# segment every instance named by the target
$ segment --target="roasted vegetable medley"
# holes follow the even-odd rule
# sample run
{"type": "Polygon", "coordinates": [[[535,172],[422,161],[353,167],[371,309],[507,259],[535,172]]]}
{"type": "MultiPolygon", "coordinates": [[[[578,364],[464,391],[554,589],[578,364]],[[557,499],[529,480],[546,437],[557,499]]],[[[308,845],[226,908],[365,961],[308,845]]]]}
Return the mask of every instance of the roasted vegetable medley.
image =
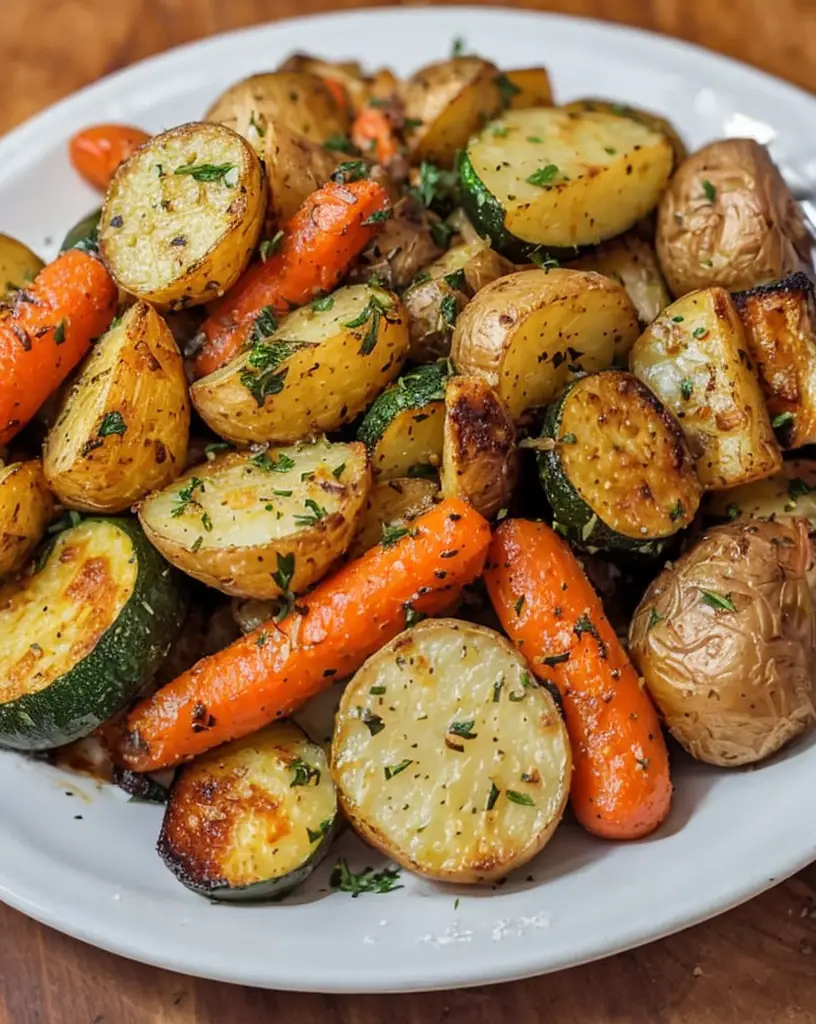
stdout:
{"type": "Polygon", "coordinates": [[[70,140],[72,165],[101,194],[99,207],[68,230],[59,256],[46,265],[18,239],[0,239],[0,744],[19,751],[51,751],[60,765],[92,757],[131,796],[167,804],[157,848],[168,868],[193,892],[228,902],[277,899],[299,884],[326,854],[344,821],[396,865],[356,876],[340,858],[331,884],[353,894],[394,889],[401,869],[456,883],[496,882],[540,853],[569,804],[584,830],[610,841],[638,839],[660,829],[672,802],[669,750],[727,769],[760,763],[812,725],[816,631],[812,537],[816,517],[816,309],[809,237],[797,204],[765,148],[750,139],[723,139],[690,154],[668,120],[606,98],[556,103],[545,68],[503,69],[480,57],[458,53],[407,78],[299,54],[226,90],[201,119],[151,136],[131,126],[97,124],[70,140]],[[329,728],[315,725],[317,695],[335,698],[329,728]]]}

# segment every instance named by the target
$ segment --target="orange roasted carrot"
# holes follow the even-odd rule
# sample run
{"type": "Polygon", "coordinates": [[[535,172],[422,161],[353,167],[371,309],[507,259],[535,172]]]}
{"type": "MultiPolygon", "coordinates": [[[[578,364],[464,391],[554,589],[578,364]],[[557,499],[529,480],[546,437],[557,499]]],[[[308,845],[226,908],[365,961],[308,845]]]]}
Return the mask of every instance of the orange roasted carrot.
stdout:
{"type": "Polygon", "coordinates": [[[353,123],[351,131],[351,141],[365,156],[373,153],[378,163],[387,166],[400,150],[390,122],[385,113],[380,109],[373,107],[366,107],[358,115],[353,123]]]}
{"type": "Polygon", "coordinates": [[[338,571],[299,601],[296,610],[278,625],[271,620],[222,651],[203,660],[135,707],[129,717],[127,737],[118,755],[125,766],[140,772],[178,764],[226,741],[252,733],[278,717],[286,716],[334,681],[355,672],[362,662],[414,621],[416,613],[437,614],[448,607],[452,596],[481,573],[490,539],[488,522],[460,499],[448,499],[412,522],[411,530],[390,546],[380,545],[338,571]]]}
{"type": "Polygon", "coordinates": [[[608,839],[637,839],[653,831],[668,813],[672,791],[667,750],[655,710],[621,644],[606,618],[600,601],[567,544],[545,524],[522,520],[508,520],[497,529],[488,557],[485,579],[492,603],[506,632],[524,655],[536,675],[556,684],[562,696],[567,728],[572,742],[574,770],[570,799],[577,818],[588,831],[608,839]]]}
{"type": "Polygon", "coordinates": [[[275,312],[287,312],[334,288],[348,269],[352,261],[368,244],[382,227],[382,215],[391,205],[387,191],[375,181],[363,179],[343,184],[330,182],[314,192],[283,229],[283,237],[279,250],[264,262],[253,265],[219,303],[201,327],[205,342],[192,363],[195,376],[203,376],[219,368],[239,351],[251,331],[254,318],[263,307],[270,306],[275,312]]]}
{"type": "Polygon", "coordinates": [[[87,182],[101,191],[105,191],[118,166],[151,137],[140,129],[125,125],[115,124],[101,124],[86,128],[74,135],[69,142],[69,155],[72,165],[87,182]]]}
{"type": "Polygon", "coordinates": [[[0,443],[6,443],[22,429],[44,401],[63,381],[89,350],[93,340],[108,327],[115,313],[118,290],[107,270],[97,258],[79,249],[71,249],[62,253],[51,263],[45,266],[30,285],[16,296],[13,307],[0,316],[0,443]]]}

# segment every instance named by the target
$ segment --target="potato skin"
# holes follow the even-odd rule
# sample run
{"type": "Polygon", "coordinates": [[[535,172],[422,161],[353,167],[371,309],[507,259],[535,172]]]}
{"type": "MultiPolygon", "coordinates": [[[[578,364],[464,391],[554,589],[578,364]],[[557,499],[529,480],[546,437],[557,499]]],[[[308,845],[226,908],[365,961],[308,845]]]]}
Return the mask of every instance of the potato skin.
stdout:
{"type": "Polygon", "coordinates": [[[19,570],[45,533],[46,527],[53,514],[54,508],[53,498],[47,486],[40,460],[23,461],[0,467],[0,576],[19,570]]]}
{"type": "Polygon", "coordinates": [[[344,154],[327,150],[317,143],[297,133],[277,119],[270,119],[266,125],[261,156],[265,164],[268,190],[267,232],[280,227],[292,217],[310,194],[325,183],[339,163],[349,158],[344,154]]]}
{"type": "Polygon", "coordinates": [[[810,726],[814,716],[811,691],[813,682],[816,627],[806,573],[810,558],[806,522],[800,520],[784,522],[740,521],[707,531],[696,544],[651,584],[638,607],[630,627],[630,653],[671,733],[693,757],[711,764],[729,766],[751,764],[770,756],[810,726]],[[736,610],[711,606],[707,593],[728,601],[736,610]]]}
{"type": "Polygon", "coordinates": [[[696,289],[716,285],[732,290],[749,288],[810,266],[810,240],[799,207],[765,147],[750,139],[728,139],[712,143],[687,158],[678,168],[659,204],[656,246],[663,273],[673,295],[679,297],[696,289]]]}
{"type": "Polygon", "coordinates": [[[184,468],[187,451],[190,417],[190,405],[182,360],[170,330],[160,315],[149,304],[137,301],[92,350],[77,379],[64,398],[57,418],[44,443],[43,462],[48,484],[66,506],[84,511],[113,513],[125,510],[150,491],[169,485],[184,468]]]}

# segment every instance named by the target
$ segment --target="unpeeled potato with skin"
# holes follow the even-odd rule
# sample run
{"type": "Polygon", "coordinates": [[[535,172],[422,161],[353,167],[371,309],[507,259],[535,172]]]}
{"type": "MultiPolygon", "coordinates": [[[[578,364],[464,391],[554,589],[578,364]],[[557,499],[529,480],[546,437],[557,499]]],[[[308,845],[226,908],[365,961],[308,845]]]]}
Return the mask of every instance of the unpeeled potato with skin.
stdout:
{"type": "Polygon", "coordinates": [[[773,754],[809,727],[814,717],[812,694],[816,624],[806,573],[811,558],[806,521],[741,521],[707,531],[676,563],[667,566],[646,592],[630,625],[630,654],[671,733],[694,758],[723,767],[752,764],[773,754]]]}
{"type": "Polygon", "coordinates": [[[765,147],[750,139],[728,139],[710,144],[687,158],[676,171],[660,202],[656,246],[663,274],[675,298],[697,289],[715,285],[731,290],[746,289],[810,266],[810,239],[798,205],[765,147]]]}

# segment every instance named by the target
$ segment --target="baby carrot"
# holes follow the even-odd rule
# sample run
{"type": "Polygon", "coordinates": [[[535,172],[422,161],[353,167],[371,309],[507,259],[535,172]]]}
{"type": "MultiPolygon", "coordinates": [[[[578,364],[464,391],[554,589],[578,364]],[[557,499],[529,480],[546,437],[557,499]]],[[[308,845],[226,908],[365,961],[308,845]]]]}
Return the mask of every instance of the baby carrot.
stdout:
{"type": "Polygon", "coordinates": [[[351,131],[351,140],[365,156],[373,155],[380,164],[387,166],[398,153],[399,149],[390,121],[382,110],[374,107],[366,107],[358,115],[353,123],[351,131]]]}
{"type": "Polygon", "coordinates": [[[389,546],[380,545],[344,567],[298,601],[296,609],[279,624],[271,620],[222,651],[203,660],[135,707],[128,718],[127,735],[118,755],[125,766],[139,772],[178,764],[222,743],[252,733],[277,718],[286,716],[333,682],[356,671],[364,660],[414,622],[419,614],[438,614],[449,606],[452,595],[480,574],[490,539],[489,525],[480,515],[459,499],[447,499],[414,521],[409,532],[389,546]]]}
{"type": "Polygon", "coordinates": [[[69,156],[72,164],[79,174],[91,185],[104,192],[118,166],[151,137],[140,129],[125,125],[115,124],[101,124],[84,129],[73,136],[69,144],[69,156]]]}
{"type": "Polygon", "coordinates": [[[205,342],[193,361],[193,372],[198,377],[213,372],[237,354],[251,332],[254,318],[264,306],[283,313],[312,300],[317,294],[333,290],[353,261],[381,229],[382,214],[391,207],[388,193],[381,185],[367,178],[342,184],[330,182],[314,192],[283,229],[283,238],[279,250],[265,261],[252,266],[217,305],[202,327],[205,342]]]}
{"type": "Polygon", "coordinates": [[[71,249],[60,254],[54,261],[43,268],[30,285],[16,295],[13,306],[0,317],[0,444],[5,444],[23,428],[44,401],[63,381],[88,351],[93,340],[108,327],[114,315],[118,296],[118,289],[103,264],[93,256],[78,249],[71,249]]]}
{"type": "Polygon", "coordinates": [[[634,839],[647,835],[661,823],[668,811],[672,792],[667,752],[657,714],[621,644],[608,621],[599,600],[567,544],[546,525],[523,520],[508,520],[499,527],[491,544],[485,576],[488,592],[505,631],[525,656],[536,676],[555,682],[562,696],[566,723],[573,747],[574,771],[570,797],[577,818],[588,831],[607,839],[634,839]]]}

